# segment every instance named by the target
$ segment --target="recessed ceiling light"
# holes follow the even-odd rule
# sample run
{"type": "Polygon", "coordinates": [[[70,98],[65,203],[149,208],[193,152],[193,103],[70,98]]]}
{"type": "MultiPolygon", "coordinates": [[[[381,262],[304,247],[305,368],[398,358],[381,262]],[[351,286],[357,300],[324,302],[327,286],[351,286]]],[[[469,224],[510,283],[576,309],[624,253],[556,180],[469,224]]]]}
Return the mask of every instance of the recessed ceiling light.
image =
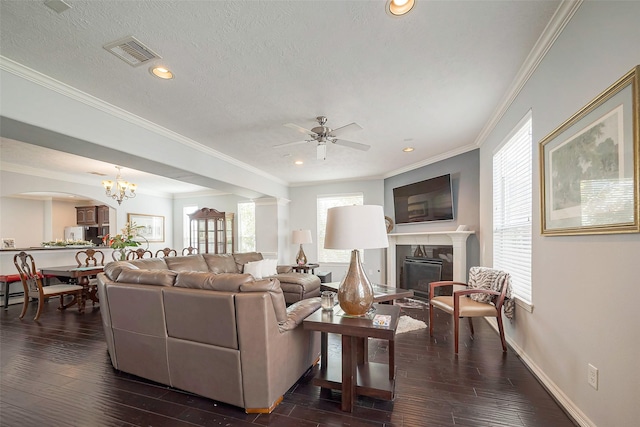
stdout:
{"type": "Polygon", "coordinates": [[[393,16],[401,16],[406,14],[411,11],[415,4],[415,0],[388,0],[386,6],[386,11],[393,16]]]}
{"type": "Polygon", "coordinates": [[[173,73],[169,70],[166,68],[159,66],[153,67],[153,65],[150,69],[150,73],[159,78],[164,79],[173,79],[174,77],[173,73]]]}
{"type": "Polygon", "coordinates": [[[406,152],[410,152],[414,151],[414,148],[412,147],[407,147],[403,148],[403,151],[406,152]]]}
{"type": "Polygon", "coordinates": [[[296,165],[301,165],[305,163],[302,161],[302,160],[298,160],[293,163],[296,165]]]}

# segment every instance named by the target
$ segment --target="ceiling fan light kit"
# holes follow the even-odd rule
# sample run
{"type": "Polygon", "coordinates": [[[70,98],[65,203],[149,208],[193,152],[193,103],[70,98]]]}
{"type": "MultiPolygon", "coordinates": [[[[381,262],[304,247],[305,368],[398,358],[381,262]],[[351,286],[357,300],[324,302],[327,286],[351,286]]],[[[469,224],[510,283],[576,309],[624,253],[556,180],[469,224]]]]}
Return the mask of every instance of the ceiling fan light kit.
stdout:
{"type": "Polygon", "coordinates": [[[369,150],[370,146],[365,144],[337,138],[343,134],[349,132],[362,129],[362,127],[356,123],[352,123],[335,129],[326,126],[327,118],[324,116],[315,117],[319,125],[311,129],[307,129],[301,126],[292,123],[288,123],[283,126],[308,134],[311,139],[276,145],[273,148],[278,148],[290,146],[312,142],[316,142],[317,148],[316,156],[318,160],[326,160],[326,152],[327,142],[334,144],[356,149],[361,151],[365,151],[369,150]]]}

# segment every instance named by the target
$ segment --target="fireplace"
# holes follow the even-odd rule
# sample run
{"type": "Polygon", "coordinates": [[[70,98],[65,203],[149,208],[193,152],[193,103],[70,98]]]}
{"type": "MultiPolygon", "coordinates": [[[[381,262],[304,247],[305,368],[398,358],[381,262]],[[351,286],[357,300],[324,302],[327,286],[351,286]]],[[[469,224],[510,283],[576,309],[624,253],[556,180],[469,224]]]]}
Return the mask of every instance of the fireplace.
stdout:
{"type": "Polygon", "coordinates": [[[402,288],[414,290],[414,295],[428,300],[429,294],[429,283],[442,280],[443,259],[439,259],[418,257],[408,257],[404,260],[401,274],[402,278],[402,288]]]}
{"type": "MultiPolygon", "coordinates": [[[[388,235],[389,239],[389,247],[387,251],[387,269],[386,273],[387,279],[387,284],[393,286],[401,286],[402,282],[398,280],[398,270],[402,267],[396,264],[397,261],[398,249],[405,245],[452,245],[452,258],[451,273],[453,280],[458,281],[465,282],[467,278],[467,263],[466,242],[468,237],[474,233],[474,231],[459,231],[419,232],[407,233],[392,233],[388,235]]],[[[447,280],[444,276],[442,280],[447,280]]]]}

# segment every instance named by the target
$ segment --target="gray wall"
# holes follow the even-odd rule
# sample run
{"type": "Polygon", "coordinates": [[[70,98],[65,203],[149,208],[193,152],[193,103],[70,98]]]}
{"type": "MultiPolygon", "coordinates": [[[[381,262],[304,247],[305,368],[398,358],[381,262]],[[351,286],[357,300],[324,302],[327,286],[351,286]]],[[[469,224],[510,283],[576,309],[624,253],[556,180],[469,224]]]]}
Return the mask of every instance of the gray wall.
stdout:
{"type": "Polygon", "coordinates": [[[590,1],[582,4],[517,97],[481,147],[480,154],[480,238],[482,264],[492,264],[492,185],[491,181],[492,157],[495,150],[531,108],[533,119],[533,240],[532,273],[533,311],[529,312],[518,306],[515,321],[505,324],[509,342],[560,401],[582,425],[613,426],[636,426],[640,417],[640,369],[637,359],[640,352],[640,310],[636,307],[640,296],[640,235],[634,234],[567,236],[544,236],[540,235],[539,170],[538,142],[640,62],[640,2],[590,1]],[[599,387],[596,391],[587,384],[587,366],[590,362],[599,369],[599,387]]]}
{"type": "Polygon", "coordinates": [[[454,230],[460,225],[465,225],[476,233],[467,239],[467,266],[479,265],[479,242],[478,238],[480,226],[479,209],[479,150],[474,150],[420,168],[385,179],[384,184],[384,206],[385,214],[395,220],[393,194],[393,188],[451,173],[454,208],[454,220],[413,224],[396,224],[392,233],[403,233],[433,231],[449,231],[454,230]]]}

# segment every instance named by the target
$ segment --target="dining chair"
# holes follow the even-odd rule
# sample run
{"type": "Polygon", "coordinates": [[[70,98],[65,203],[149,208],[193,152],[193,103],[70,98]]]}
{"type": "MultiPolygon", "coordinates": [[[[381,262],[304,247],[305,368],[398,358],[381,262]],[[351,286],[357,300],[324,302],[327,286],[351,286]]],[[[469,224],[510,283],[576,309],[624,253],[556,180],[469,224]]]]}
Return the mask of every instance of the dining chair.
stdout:
{"type": "Polygon", "coordinates": [[[197,248],[190,246],[188,247],[183,249],[182,251],[182,255],[188,255],[197,254],[198,252],[197,248]]]}
{"type": "Polygon", "coordinates": [[[69,284],[61,284],[57,285],[43,286],[42,279],[42,275],[38,272],[34,258],[28,253],[22,251],[14,256],[14,263],[19,273],[24,290],[24,299],[23,308],[19,318],[21,319],[25,316],[30,298],[38,298],[38,308],[34,320],[37,321],[41,314],[45,300],[54,296],[60,296],[60,301],[59,310],[63,310],[76,303],[78,304],[78,309],[81,314],[85,311],[82,302],[83,287],[79,285],[69,284]],[[74,295],[74,300],[65,305],[64,300],[64,295],[74,295]]]}
{"type": "Polygon", "coordinates": [[[510,275],[503,271],[485,267],[471,267],[469,271],[469,279],[468,283],[453,281],[445,281],[431,282],[429,288],[429,334],[433,336],[433,321],[434,307],[453,316],[454,330],[454,345],[455,353],[458,354],[459,338],[459,319],[467,317],[472,337],[474,333],[472,317],[495,317],[497,321],[503,352],[507,351],[504,333],[502,314],[509,318],[513,318],[514,306],[511,296],[511,282],[510,275]],[[434,296],[437,287],[452,286],[454,295],[442,296],[434,296]],[[457,290],[460,286],[464,289],[457,290]]]}
{"type": "MultiPolygon", "coordinates": [[[[88,249],[79,251],[75,254],[75,257],[78,267],[87,267],[104,266],[104,254],[101,250],[88,249]]],[[[92,301],[92,305],[94,306],[97,299],[97,276],[93,275],[91,276],[87,276],[80,278],[87,280],[86,285],[88,288],[89,297],[92,301]]]]}
{"type": "Polygon", "coordinates": [[[104,266],[104,253],[99,250],[89,249],[78,251],[75,255],[75,257],[78,267],[83,267],[97,266],[99,265],[104,266]]]}
{"type": "Polygon", "coordinates": [[[176,250],[166,247],[166,248],[156,251],[155,256],[156,258],[161,256],[162,254],[162,257],[175,256],[179,255],[178,254],[176,250]]]}
{"type": "Polygon", "coordinates": [[[154,254],[150,251],[145,249],[139,248],[137,249],[128,251],[126,256],[126,260],[130,260],[141,259],[145,258],[148,254],[148,258],[152,258],[154,254]]]}

